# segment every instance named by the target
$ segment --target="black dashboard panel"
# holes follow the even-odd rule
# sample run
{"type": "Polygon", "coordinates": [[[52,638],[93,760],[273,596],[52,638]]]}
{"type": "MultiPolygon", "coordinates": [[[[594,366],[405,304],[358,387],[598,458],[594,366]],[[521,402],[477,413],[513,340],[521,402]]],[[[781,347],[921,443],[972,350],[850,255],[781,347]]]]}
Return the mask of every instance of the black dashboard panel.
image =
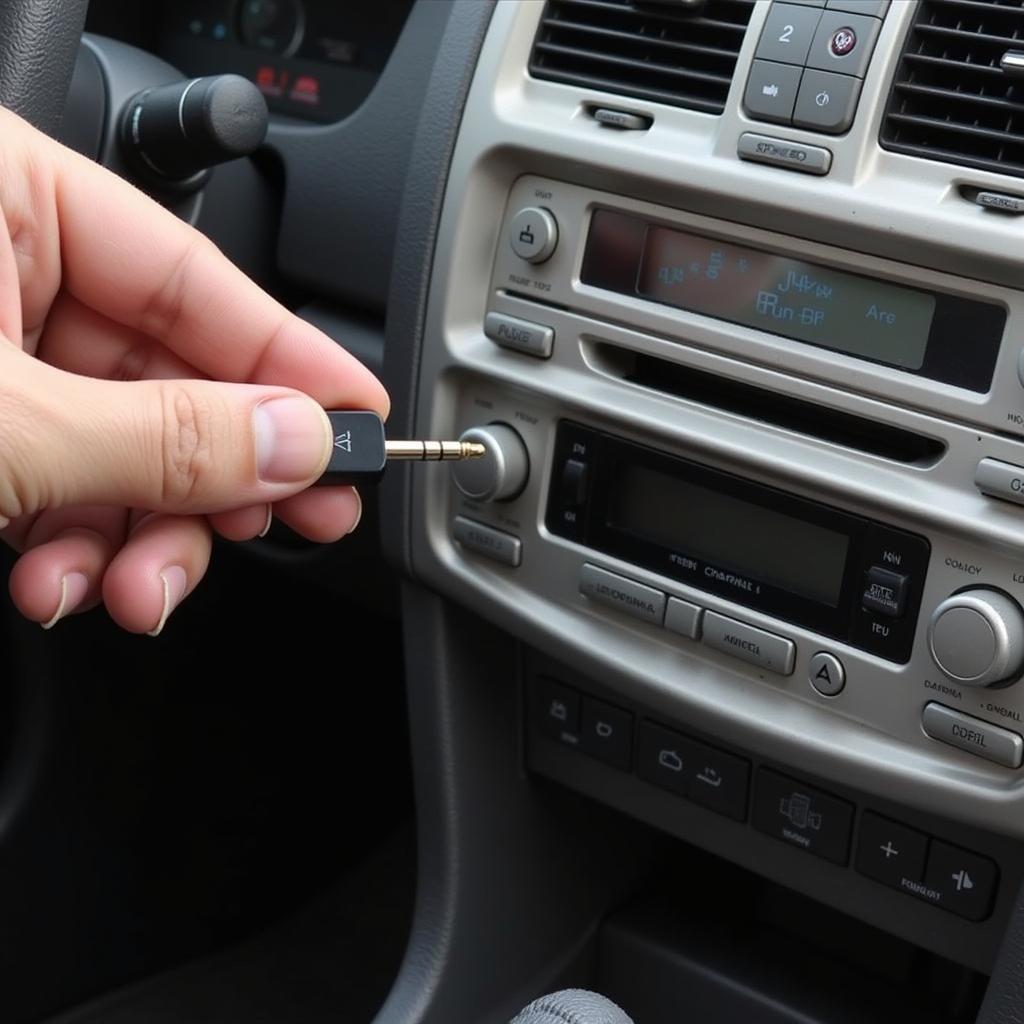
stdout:
{"type": "Polygon", "coordinates": [[[272,111],[305,120],[324,122],[338,121],[354,112],[370,93],[385,66],[414,0],[381,0],[373,5],[339,4],[329,0],[183,0],[158,4],[143,12],[122,10],[125,5],[109,0],[92,5],[88,29],[148,47],[189,76],[235,72],[256,82],[272,111]]]}

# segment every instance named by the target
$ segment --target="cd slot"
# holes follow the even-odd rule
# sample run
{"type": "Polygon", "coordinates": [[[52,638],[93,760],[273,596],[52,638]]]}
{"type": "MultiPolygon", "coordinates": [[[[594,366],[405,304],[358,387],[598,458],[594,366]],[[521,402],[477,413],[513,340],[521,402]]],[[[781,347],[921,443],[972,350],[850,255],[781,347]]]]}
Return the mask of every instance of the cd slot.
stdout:
{"type": "Polygon", "coordinates": [[[940,441],[904,429],[678,364],[648,354],[635,352],[600,342],[591,349],[595,364],[603,372],[632,384],[870,455],[914,466],[927,467],[936,464],[945,453],[945,445],[940,441]]]}

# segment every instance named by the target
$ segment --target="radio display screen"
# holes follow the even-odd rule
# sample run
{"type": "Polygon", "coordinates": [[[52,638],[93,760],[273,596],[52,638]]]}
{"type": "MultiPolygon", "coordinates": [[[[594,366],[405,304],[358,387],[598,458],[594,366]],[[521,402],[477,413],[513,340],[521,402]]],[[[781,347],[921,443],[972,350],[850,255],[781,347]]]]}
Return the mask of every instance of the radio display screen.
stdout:
{"type": "Polygon", "coordinates": [[[638,294],[674,306],[894,366],[918,371],[923,365],[936,304],[934,295],[761,251],[658,226],[649,227],[636,289],[638,294]]]}
{"type": "Polygon", "coordinates": [[[821,526],[652,469],[639,463],[623,466],[612,504],[610,525],[663,546],[689,554],[718,567],[727,568],[814,601],[834,607],[839,603],[850,537],[821,526]]]}
{"type": "Polygon", "coordinates": [[[984,394],[991,387],[1007,315],[1004,304],[902,285],[654,223],[637,216],[599,208],[593,212],[580,274],[582,283],[773,334],[984,394]]]}

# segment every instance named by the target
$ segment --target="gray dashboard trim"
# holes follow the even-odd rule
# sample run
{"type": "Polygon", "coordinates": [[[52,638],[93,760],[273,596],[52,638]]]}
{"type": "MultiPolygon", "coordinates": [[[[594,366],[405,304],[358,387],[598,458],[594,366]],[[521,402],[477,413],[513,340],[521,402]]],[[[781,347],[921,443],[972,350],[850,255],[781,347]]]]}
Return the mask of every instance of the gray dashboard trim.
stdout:
{"type": "MultiPolygon", "coordinates": [[[[495,0],[454,0],[426,93],[410,158],[395,239],[385,338],[384,380],[393,400],[388,432],[410,436],[414,426],[422,342],[435,245],[452,155],[477,58],[494,9],[495,0]]],[[[409,466],[393,469],[381,486],[382,544],[386,554],[402,571],[411,572],[411,479],[409,466]]]]}

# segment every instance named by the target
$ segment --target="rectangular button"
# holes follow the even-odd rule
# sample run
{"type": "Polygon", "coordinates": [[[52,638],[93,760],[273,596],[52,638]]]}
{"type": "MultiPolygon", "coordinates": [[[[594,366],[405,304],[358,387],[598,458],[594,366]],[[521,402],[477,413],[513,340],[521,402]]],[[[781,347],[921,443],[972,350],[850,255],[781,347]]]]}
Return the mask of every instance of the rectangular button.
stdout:
{"type": "Polygon", "coordinates": [[[554,329],[497,312],[488,312],[485,318],[484,329],[485,335],[502,347],[508,348],[541,358],[548,358],[552,355],[554,329]]]}
{"type": "Polygon", "coordinates": [[[691,639],[699,639],[703,609],[696,604],[669,596],[667,605],[664,624],[666,629],[691,639]]]}
{"type": "Polygon", "coordinates": [[[986,457],[980,461],[976,470],[975,483],[979,490],[991,496],[1019,504],[1024,504],[1024,467],[1018,466],[986,457]]]}
{"type": "Polygon", "coordinates": [[[758,773],[751,821],[756,829],[837,864],[847,863],[854,808],[850,803],[762,767],[758,773]]]}
{"type": "Polygon", "coordinates": [[[687,796],[694,802],[706,808],[739,821],[746,819],[749,770],[749,761],[696,741],[690,741],[687,770],[688,778],[687,796]]]}
{"type": "Polygon", "coordinates": [[[836,10],[880,18],[884,17],[890,7],[890,0],[827,0],[826,8],[830,10],[836,10]]]}
{"type": "Polygon", "coordinates": [[[632,734],[633,714],[593,698],[585,697],[583,702],[581,732],[581,744],[583,751],[623,771],[629,771],[632,763],[632,734]]]}
{"type": "Polygon", "coordinates": [[[924,890],[918,895],[957,915],[976,921],[984,920],[991,911],[998,879],[998,867],[990,859],[937,840],[933,840],[924,879],[924,890]]]}
{"type": "Polygon", "coordinates": [[[803,66],[821,16],[820,8],[775,2],[771,7],[755,53],[755,58],[803,66]]]}
{"type": "Polygon", "coordinates": [[[737,151],[740,158],[819,176],[827,174],[831,167],[832,153],[827,149],[749,132],[740,135],[737,151]]]}
{"type": "Polygon", "coordinates": [[[793,125],[809,128],[829,134],[841,134],[847,131],[853,123],[862,84],[861,80],[850,76],[808,69],[803,76],[793,114],[793,125]]]}
{"type": "Polygon", "coordinates": [[[575,459],[569,458],[563,466],[560,483],[562,494],[562,500],[564,504],[575,508],[583,505],[586,501],[589,482],[589,467],[588,463],[575,459]]]}
{"type": "Polygon", "coordinates": [[[861,599],[863,607],[891,618],[899,618],[904,614],[909,580],[908,576],[874,565],[868,570],[865,589],[861,599]]]}
{"type": "Polygon", "coordinates": [[[926,734],[934,739],[954,746],[1009,768],[1020,768],[1024,755],[1024,739],[1016,733],[931,701],[924,709],[922,716],[922,725],[926,734]]]}
{"type": "Polygon", "coordinates": [[[887,885],[913,892],[915,887],[923,878],[929,837],[924,834],[870,812],[865,812],[861,819],[856,858],[856,867],[859,872],[887,885]],[[907,889],[907,882],[913,887],[907,889]]]}
{"type": "Polygon", "coordinates": [[[711,611],[706,611],[703,618],[703,638],[705,643],[715,649],[734,656],[769,671],[784,675],[793,674],[796,646],[788,639],[711,611]]]}
{"type": "Polygon", "coordinates": [[[823,14],[817,28],[807,59],[807,67],[860,78],[865,76],[882,22],[876,18],[847,13],[840,10],[827,9],[823,14]]]}
{"type": "Polygon", "coordinates": [[[745,91],[744,107],[751,116],[760,120],[790,124],[802,72],[800,67],[768,61],[755,60],[752,64],[745,91]]]}
{"type": "Polygon", "coordinates": [[[465,547],[493,560],[512,567],[518,567],[521,563],[522,541],[517,537],[463,516],[456,516],[453,526],[453,537],[465,547]]]}
{"type": "Polygon", "coordinates": [[[651,127],[652,121],[650,117],[635,114],[609,108],[599,108],[594,110],[592,116],[601,124],[626,130],[645,130],[651,127]]]}
{"type": "Polygon", "coordinates": [[[571,746],[578,746],[580,742],[581,700],[579,693],[554,679],[546,676],[538,676],[533,679],[530,694],[530,713],[532,722],[547,735],[571,746]]]}
{"type": "Polygon", "coordinates": [[[637,773],[642,778],[682,796],[686,797],[689,775],[693,768],[691,761],[692,745],[688,739],[673,731],[645,720],[640,723],[638,734],[637,773]]]}
{"type": "Polygon", "coordinates": [[[649,623],[660,626],[664,619],[666,596],[663,592],[588,563],[583,566],[580,581],[580,590],[582,594],[592,600],[649,623]]]}
{"type": "Polygon", "coordinates": [[[1024,197],[1018,195],[989,191],[980,191],[974,199],[977,204],[988,208],[1015,214],[1024,214],[1024,197]]]}

